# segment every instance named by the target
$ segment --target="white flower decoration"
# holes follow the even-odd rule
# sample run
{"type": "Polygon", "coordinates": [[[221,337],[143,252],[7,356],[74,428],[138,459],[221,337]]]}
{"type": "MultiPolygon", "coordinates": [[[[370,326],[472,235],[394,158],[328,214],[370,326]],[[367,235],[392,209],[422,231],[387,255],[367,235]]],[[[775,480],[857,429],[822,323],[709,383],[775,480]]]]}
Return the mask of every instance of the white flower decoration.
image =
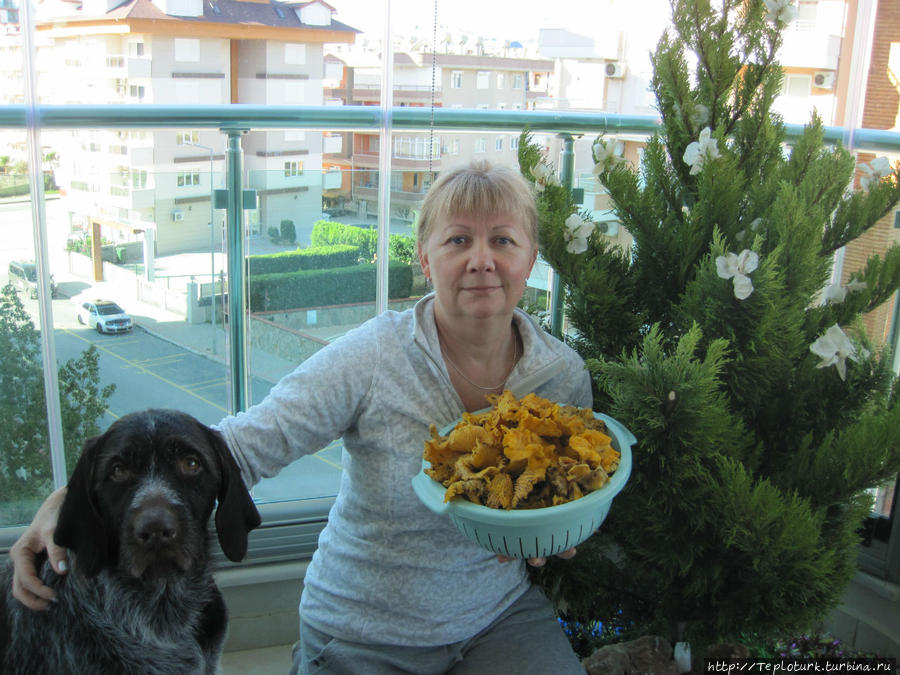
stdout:
{"type": "Polygon", "coordinates": [[[705,162],[720,157],[720,153],[718,147],[716,139],[711,136],[711,128],[705,127],[700,133],[699,141],[695,141],[689,144],[686,149],[683,156],[683,160],[691,166],[690,175],[696,175],[701,171],[705,162]]]}
{"type": "Polygon", "coordinates": [[[595,176],[599,176],[608,166],[620,161],[621,158],[616,154],[616,146],[615,141],[611,140],[605,141],[599,137],[595,141],[592,147],[592,152],[595,165],[593,172],[595,176]]]}
{"type": "Polygon", "coordinates": [[[733,278],[734,292],[735,297],[740,300],[746,299],[753,291],[753,286],[749,276],[758,266],[758,254],[745,248],[739,255],[732,253],[716,258],[717,273],[720,278],[727,279],[733,278]]]}
{"type": "Polygon", "coordinates": [[[535,189],[540,192],[542,192],[546,185],[558,185],[559,183],[557,178],[552,168],[542,163],[537,163],[532,170],[533,175],[535,178],[535,189]]]}
{"type": "Polygon", "coordinates": [[[823,303],[839,304],[842,303],[850,292],[858,292],[864,290],[867,286],[866,282],[859,281],[854,279],[844,286],[836,283],[828,286],[823,290],[823,303]]]}
{"type": "Polygon", "coordinates": [[[887,157],[879,157],[866,164],[861,164],[859,168],[866,175],[860,176],[860,185],[865,190],[869,190],[873,183],[879,182],[885,177],[889,176],[893,172],[890,161],[887,157]]]}
{"type": "Polygon", "coordinates": [[[566,250],[571,253],[578,254],[585,252],[588,247],[588,240],[595,227],[594,223],[590,221],[584,221],[576,212],[569,216],[565,222],[566,228],[564,232],[564,236],[567,242],[566,250]]]}
{"type": "MultiPolygon", "coordinates": [[[[846,380],[846,359],[849,358],[855,362],[859,361],[856,348],[837,324],[836,324],[831,327],[810,346],[810,350],[822,359],[816,368],[824,368],[832,365],[836,366],[838,373],[842,380],[846,380]]],[[[867,355],[867,350],[863,350],[863,357],[867,355]]]]}
{"type": "Polygon", "coordinates": [[[840,304],[845,300],[848,293],[847,287],[836,284],[831,284],[824,289],[823,294],[824,303],[835,304],[840,304]]]}
{"type": "Polygon", "coordinates": [[[786,24],[791,22],[797,15],[797,8],[792,4],[791,0],[764,0],[767,11],[766,19],[771,22],[776,24],[779,22],[786,24]]]}
{"type": "Polygon", "coordinates": [[[691,122],[696,126],[706,125],[710,119],[710,111],[708,107],[702,104],[697,104],[690,116],[691,122]]]}
{"type": "MultiPolygon", "coordinates": [[[[760,229],[764,221],[760,216],[751,222],[749,226],[752,232],[756,232],[760,229]]],[[[740,230],[735,236],[736,240],[740,242],[743,241],[746,236],[746,230],[740,230]]]]}

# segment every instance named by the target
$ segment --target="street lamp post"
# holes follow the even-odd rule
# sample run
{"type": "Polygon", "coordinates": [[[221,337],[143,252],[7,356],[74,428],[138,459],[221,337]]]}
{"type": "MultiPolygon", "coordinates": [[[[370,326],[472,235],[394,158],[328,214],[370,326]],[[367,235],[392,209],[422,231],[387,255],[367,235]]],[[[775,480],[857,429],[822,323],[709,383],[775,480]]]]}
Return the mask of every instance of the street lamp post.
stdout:
{"type": "Polygon", "coordinates": [[[213,170],[214,151],[211,147],[195,143],[186,143],[188,145],[209,151],[210,206],[209,223],[211,246],[210,244],[211,264],[211,271],[210,275],[211,287],[211,304],[212,346],[212,353],[216,354],[217,350],[216,343],[216,330],[217,326],[216,305],[215,249],[214,195],[213,170]]]}

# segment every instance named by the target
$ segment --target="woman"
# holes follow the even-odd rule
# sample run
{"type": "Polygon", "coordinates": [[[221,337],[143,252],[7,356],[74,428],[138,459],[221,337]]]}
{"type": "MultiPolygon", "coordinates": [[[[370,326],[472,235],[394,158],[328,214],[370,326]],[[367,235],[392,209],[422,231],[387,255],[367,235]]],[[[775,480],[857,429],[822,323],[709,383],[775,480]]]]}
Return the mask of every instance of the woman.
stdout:
{"type": "MultiPolygon", "coordinates": [[[[435,290],[406,312],[384,312],[317,353],[277,384],[262,403],[221,422],[219,427],[250,486],[340,436],[344,442],[342,484],[305,577],[301,604],[301,638],[294,662],[299,672],[392,673],[583,672],[542,592],[530,585],[523,562],[499,559],[459,534],[447,519],[430,513],[416,498],[409,483],[419,470],[430,423],[442,427],[469,411],[487,406],[486,395],[511,389],[518,397],[532,391],[545,398],[584,407],[591,406],[590,379],[579,356],[542,330],[517,306],[537,255],[537,215],[529,184],[514,170],[477,163],[442,175],[427,194],[421,213],[417,244],[421,267],[435,290]]],[[[17,565],[16,598],[38,607],[46,596],[33,577],[33,551],[43,549],[55,519],[52,504],[55,494],[11,553],[17,565]]]]}

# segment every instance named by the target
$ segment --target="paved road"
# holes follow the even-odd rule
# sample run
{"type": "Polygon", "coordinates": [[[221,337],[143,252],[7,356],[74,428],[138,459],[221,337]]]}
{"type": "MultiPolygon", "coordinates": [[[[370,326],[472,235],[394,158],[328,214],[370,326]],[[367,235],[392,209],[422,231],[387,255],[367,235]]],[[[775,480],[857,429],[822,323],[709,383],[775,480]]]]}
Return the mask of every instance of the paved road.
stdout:
{"type": "MultiPolygon", "coordinates": [[[[227,414],[228,391],[226,382],[227,370],[224,364],[149,333],[138,326],[131,333],[115,335],[101,334],[77,322],[74,303],[66,297],[58,297],[52,302],[56,355],[58,364],[77,357],[92,344],[99,350],[101,387],[113,382],[117,387],[99,424],[103,429],[127,412],[152,407],[176,408],[193,415],[205,423],[214,424],[227,414]]],[[[298,495],[309,498],[333,496],[337,493],[341,471],[340,442],[336,443],[285,468],[277,477],[260,482],[254,489],[254,497],[261,502],[295,499],[298,495]]],[[[257,403],[268,393],[273,383],[258,377],[251,377],[251,403],[257,403]]],[[[24,307],[33,317],[37,315],[37,301],[20,294],[24,307]]],[[[0,271],[0,283],[6,283],[5,269],[0,271]]]]}
{"type": "MultiPolygon", "coordinates": [[[[92,343],[100,350],[101,384],[116,383],[117,389],[99,426],[104,428],[128,412],[149,407],[167,407],[181,409],[209,424],[217,423],[227,412],[228,391],[226,383],[227,369],[220,359],[209,358],[198,352],[197,345],[182,344],[175,338],[161,339],[137,326],[131,333],[122,335],[101,335],[77,322],[74,303],[69,298],[90,290],[92,285],[85,281],[70,278],[58,279],[61,295],[52,302],[52,311],[57,362],[61,363],[78,355],[92,343]]],[[[276,478],[262,481],[253,491],[260,501],[336,495],[341,470],[339,442],[297,462],[282,471],[276,478]]],[[[7,282],[7,262],[16,259],[35,259],[29,203],[0,203],[0,285],[7,282]]],[[[66,270],[64,246],[68,225],[62,200],[47,200],[46,209],[51,270],[66,270]]],[[[260,402],[278,378],[294,366],[279,363],[263,370],[268,379],[253,375],[250,382],[251,403],[260,402]]],[[[24,306],[40,329],[37,301],[20,294],[24,306]]],[[[211,332],[210,326],[190,326],[178,320],[179,335],[188,330],[211,332]]],[[[266,239],[254,243],[264,253],[271,247],[266,239]]],[[[218,355],[225,354],[220,345],[218,355]]]]}

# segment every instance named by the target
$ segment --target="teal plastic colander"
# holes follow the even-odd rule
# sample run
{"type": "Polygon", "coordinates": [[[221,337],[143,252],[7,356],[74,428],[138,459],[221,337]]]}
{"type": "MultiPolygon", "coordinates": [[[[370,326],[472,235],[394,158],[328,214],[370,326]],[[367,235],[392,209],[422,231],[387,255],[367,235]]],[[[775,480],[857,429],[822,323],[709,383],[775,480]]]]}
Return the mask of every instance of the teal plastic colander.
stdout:
{"type": "MultiPolygon", "coordinates": [[[[494,509],[459,498],[444,503],[445,487],[423,472],[431,465],[424,459],[422,469],[412,480],[413,489],[424,505],[437,514],[448,516],[459,531],[472,541],[497,554],[512,558],[526,558],[551,556],[581,543],[597,530],[607,517],[613,499],[623,488],[630,477],[632,465],[632,447],[636,442],[634,435],[621,423],[605,414],[594,412],[595,417],[604,421],[613,447],[620,452],[620,464],[606,485],[576,500],[551,507],[517,510],[494,509]]],[[[446,435],[456,426],[456,421],[440,431],[440,435],[446,435]]]]}

